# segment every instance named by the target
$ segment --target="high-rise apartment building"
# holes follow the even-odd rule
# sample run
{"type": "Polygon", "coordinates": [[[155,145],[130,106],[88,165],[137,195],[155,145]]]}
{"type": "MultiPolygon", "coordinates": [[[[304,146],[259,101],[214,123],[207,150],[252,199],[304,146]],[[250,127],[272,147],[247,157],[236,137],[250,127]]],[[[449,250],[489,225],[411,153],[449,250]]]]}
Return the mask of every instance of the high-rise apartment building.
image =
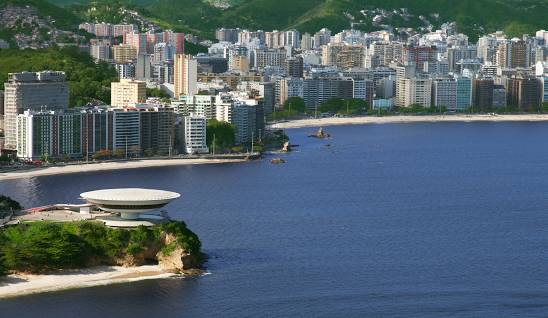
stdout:
{"type": "Polygon", "coordinates": [[[448,71],[453,73],[457,68],[457,63],[464,60],[477,59],[477,47],[470,45],[471,46],[457,47],[451,47],[447,49],[447,53],[448,71]]]}
{"type": "Polygon", "coordinates": [[[178,100],[172,103],[177,113],[182,116],[189,116],[192,114],[199,117],[204,117],[207,119],[216,119],[216,108],[217,100],[216,96],[212,95],[181,95],[178,100]]]}
{"type": "Polygon", "coordinates": [[[335,66],[339,68],[344,70],[356,67],[363,67],[364,65],[365,51],[363,46],[359,45],[333,44],[328,44],[322,47],[322,64],[328,66],[335,66]]]}
{"type": "Polygon", "coordinates": [[[371,107],[373,103],[375,90],[375,86],[373,81],[368,79],[353,79],[353,98],[357,99],[366,100],[368,107],[371,107]]]}
{"type": "Polygon", "coordinates": [[[232,123],[236,126],[235,144],[242,144],[251,142],[252,138],[258,138],[258,135],[256,134],[257,120],[257,109],[258,105],[254,103],[250,103],[242,101],[235,101],[233,105],[232,123]]]}
{"type": "Polygon", "coordinates": [[[102,151],[112,151],[113,145],[112,147],[113,141],[112,137],[113,129],[112,112],[110,112],[105,108],[94,108],[82,111],[82,147],[83,157],[89,160],[93,154],[102,151]]]}
{"type": "Polygon", "coordinates": [[[285,50],[281,49],[254,49],[255,56],[255,60],[254,58],[255,63],[254,67],[259,70],[263,70],[266,66],[284,66],[286,59],[287,54],[285,50]]]}
{"type": "Polygon", "coordinates": [[[301,40],[300,32],[296,30],[289,30],[285,32],[284,39],[284,46],[290,47],[295,49],[299,49],[300,48],[301,40]]]}
{"type": "Polygon", "coordinates": [[[285,44],[285,32],[276,30],[271,31],[273,32],[265,32],[265,43],[268,48],[283,48],[285,44]]]}
{"type": "Polygon", "coordinates": [[[64,73],[60,72],[45,71],[36,73],[29,72],[17,73],[8,73],[8,81],[4,84],[5,138],[5,148],[16,150],[17,145],[17,115],[22,114],[26,110],[32,110],[36,111],[47,110],[67,110],[69,102],[69,86],[64,73]]]}
{"type": "Polygon", "coordinates": [[[118,82],[111,82],[111,105],[114,107],[119,107],[123,108],[130,107],[134,107],[138,103],[144,103],[146,100],[146,84],[145,82],[132,79],[123,78],[118,82]]]}
{"type": "Polygon", "coordinates": [[[444,106],[447,110],[454,111],[457,109],[457,83],[455,79],[451,77],[445,77],[441,78],[435,78],[432,83],[432,105],[439,108],[444,106]]]}
{"type": "Polygon", "coordinates": [[[506,89],[503,85],[494,85],[493,92],[493,108],[500,108],[505,107],[507,106],[507,102],[506,89]]]}
{"type": "Polygon", "coordinates": [[[263,98],[263,106],[265,115],[268,116],[274,111],[275,100],[274,85],[272,82],[264,82],[260,84],[261,86],[261,91],[263,98]]]}
{"type": "Polygon", "coordinates": [[[119,79],[120,78],[135,78],[135,65],[132,63],[125,63],[123,64],[116,64],[115,67],[117,71],[119,79]]]}
{"type": "Polygon", "coordinates": [[[198,93],[197,84],[197,61],[190,56],[191,55],[176,54],[174,61],[174,95],[176,99],[183,95],[193,95],[198,93]]]}
{"type": "Polygon", "coordinates": [[[277,86],[279,90],[278,96],[279,96],[278,104],[283,105],[288,98],[293,97],[303,97],[303,79],[299,78],[283,78],[278,81],[277,86]]]}
{"type": "Polygon", "coordinates": [[[115,63],[119,63],[121,64],[126,63],[137,60],[137,49],[134,47],[130,45],[125,44],[121,44],[112,47],[113,54],[113,58],[115,63]]]}
{"type": "Polygon", "coordinates": [[[249,57],[245,56],[238,55],[231,58],[229,66],[230,70],[245,74],[249,72],[250,68],[250,61],[249,57]]]}
{"type": "Polygon", "coordinates": [[[538,78],[531,76],[516,76],[508,79],[507,92],[507,99],[508,105],[516,107],[521,111],[527,111],[536,110],[540,107],[542,100],[541,91],[542,93],[541,83],[538,78]]]}
{"type": "Polygon", "coordinates": [[[82,117],[79,112],[47,111],[36,111],[28,110],[17,116],[17,156],[22,159],[33,160],[44,158],[80,158],[82,155],[82,117]]]}
{"type": "Polygon", "coordinates": [[[92,44],[90,47],[90,55],[97,61],[109,61],[111,57],[111,47],[109,44],[101,43],[95,43],[97,44],[92,44]]]}
{"type": "Polygon", "coordinates": [[[493,104],[493,94],[494,82],[492,78],[478,78],[473,80],[473,107],[478,108],[482,111],[487,111],[491,109],[493,104]]]}
{"type": "Polygon", "coordinates": [[[216,34],[215,35],[217,40],[221,42],[227,42],[236,43],[238,40],[238,35],[241,30],[238,28],[228,29],[230,28],[221,28],[216,30],[216,34]]]}
{"type": "Polygon", "coordinates": [[[303,59],[300,55],[295,57],[290,57],[285,60],[284,67],[285,75],[289,77],[303,78],[303,72],[304,66],[303,59]]]}
{"type": "Polygon", "coordinates": [[[331,36],[331,32],[329,29],[323,28],[318,32],[314,34],[313,41],[313,47],[316,48],[321,48],[321,47],[330,43],[331,36]]]}
{"type": "Polygon", "coordinates": [[[354,84],[351,78],[338,78],[315,78],[305,79],[303,83],[303,98],[308,109],[315,111],[320,104],[331,98],[349,99],[354,97],[354,84]]]}
{"type": "Polygon", "coordinates": [[[140,125],[140,112],[135,109],[111,109],[112,123],[112,149],[116,155],[137,156],[142,152],[140,143],[141,139],[140,132],[141,132],[140,125]]]}
{"type": "Polygon", "coordinates": [[[204,117],[191,114],[184,117],[184,137],[185,149],[188,154],[206,153],[210,152],[207,146],[207,133],[206,129],[207,125],[207,119],[204,117]]]}
{"type": "Polygon", "coordinates": [[[456,106],[458,110],[464,110],[468,108],[472,105],[472,80],[470,77],[462,76],[456,76],[456,106]]]}
{"type": "Polygon", "coordinates": [[[498,50],[496,56],[497,64],[504,68],[522,68],[529,67],[531,62],[530,58],[531,56],[531,49],[528,43],[522,40],[512,39],[514,40],[507,40],[498,45],[498,50]]]}
{"type": "Polygon", "coordinates": [[[306,50],[311,50],[313,47],[313,37],[308,33],[304,33],[301,37],[301,48],[303,51],[306,50]]]}
{"type": "Polygon", "coordinates": [[[135,47],[137,51],[137,54],[152,54],[154,50],[154,46],[159,43],[164,43],[171,44],[175,49],[177,54],[184,54],[184,45],[185,37],[183,33],[178,33],[168,30],[163,32],[157,33],[152,32],[144,33],[132,32],[124,34],[123,43],[131,46],[135,47]]]}
{"type": "Polygon", "coordinates": [[[401,107],[407,107],[415,104],[427,108],[431,106],[431,98],[432,80],[429,78],[421,78],[413,77],[411,78],[403,78],[398,80],[398,86],[396,102],[396,106],[401,107]]]}
{"type": "Polygon", "coordinates": [[[142,81],[146,81],[150,79],[152,75],[151,66],[151,56],[148,54],[139,54],[137,58],[137,62],[135,66],[135,78],[138,80],[142,81]]]}
{"type": "Polygon", "coordinates": [[[175,139],[175,129],[176,115],[173,108],[142,104],[137,107],[140,113],[140,147],[142,152],[145,156],[156,155],[169,155],[173,154],[175,139]]]}
{"type": "Polygon", "coordinates": [[[83,23],[79,25],[79,29],[82,29],[89,33],[95,34],[98,37],[117,37],[122,36],[127,33],[139,31],[138,30],[137,26],[132,24],[121,24],[99,23],[83,23]]]}
{"type": "Polygon", "coordinates": [[[428,46],[404,46],[402,52],[401,62],[405,65],[412,64],[416,65],[417,69],[422,70],[424,67],[424,62],[436,62],[436,47],[428,46]]]}

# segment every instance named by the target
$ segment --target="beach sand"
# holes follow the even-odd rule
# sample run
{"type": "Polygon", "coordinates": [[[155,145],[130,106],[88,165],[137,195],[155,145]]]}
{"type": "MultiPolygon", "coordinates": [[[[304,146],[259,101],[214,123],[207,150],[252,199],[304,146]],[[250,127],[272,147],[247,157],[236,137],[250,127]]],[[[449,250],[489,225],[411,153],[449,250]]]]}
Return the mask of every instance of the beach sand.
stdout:
{"type": "Polygon", "coordinates": [[[0,173],[0,181],[6,180],[44,176],[63,174],[114,170],[154,167],[175,166],[186,165],[209,164],[232,163],[244,162],[246,159],[158,159],[156,160],[139,160],[112,162],[104,162],[88,164],[83,164],[60,166],[43,167],[16,171],[12,171],[4,173],[0,173]]]}
{"type": "Polygon", "coordinates": [[[310,119],[294,120],[278,123],[271,125],[272,128],[283,129],[311,127],[317,127],[341,125],[379,124],[390,123],[406,123],[429,122],[535,122],[548,121],[548,114],[530,114],[508,115],[481,115],[477,114],[473,115],[455,114],[457,115],[414,115],[386,116],[382,117],[370,116],[342,118],[332,117],[328,118],[310,119]]]}
{"type": "Polygon", "coordinates": [[[35,275],[33,274],[24,274],[10,275],[0,279],[0,299],[4,298],[69,289],[104,285],[118,283],[131,282],[150,279],[162,279],[176,276],[176,274],[168,273],[163,271],[156,265],[149,265],[145,266],[133,267],[105,266],[86,269],[60,271],[55,273],[35,275]]]}

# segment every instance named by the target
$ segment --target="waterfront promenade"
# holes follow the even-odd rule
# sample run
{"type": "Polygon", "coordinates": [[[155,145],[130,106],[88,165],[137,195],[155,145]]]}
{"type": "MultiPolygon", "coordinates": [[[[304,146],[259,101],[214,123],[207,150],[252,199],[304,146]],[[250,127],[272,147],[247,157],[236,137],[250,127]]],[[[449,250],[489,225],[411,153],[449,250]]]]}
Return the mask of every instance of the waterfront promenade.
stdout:
{"type": "MultiPolygon", "coordinates": [[[[214,158],[210,157],[200,158],[176,158],[154,159],[130,160],[84,163],[77,164],[55,165],[9,171],[9,172],[0,173],[0,181],[6,180],[45,176],[54,175],[76,173],[127,169],[131,169],[155,167],[192,165],[207,164],[215,164],[238,163],[248,161],[247,154],[234,156],[226,155],[214,158]]],[[[253,158],[257,157],[257,154],[252,154],[248,157],[253,158]]]]}

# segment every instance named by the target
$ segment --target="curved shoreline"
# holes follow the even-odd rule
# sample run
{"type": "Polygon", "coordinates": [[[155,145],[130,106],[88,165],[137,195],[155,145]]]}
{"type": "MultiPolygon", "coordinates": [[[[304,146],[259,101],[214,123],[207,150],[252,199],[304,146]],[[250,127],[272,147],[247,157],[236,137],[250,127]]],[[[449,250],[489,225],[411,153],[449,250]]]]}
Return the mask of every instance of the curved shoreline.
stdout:
{"type": "Polygon", "coordinates": [[[433,122],[541,122],[548,121],[548,114],[522,114],[500,115],[472,115],[457,114],[453,115],[410,115],[388,116],[379,117],[373,116],[349,117],[335,117],[312,119],[304,119],[281,122],[270,125],[271,128],[280,129],[300,128],[326,126],[349,125],[379,124],[396,123],[410,123],[433,122]]]}
{"type": "Polygon", "coordinates": [[[143,168],[172,166],[210,164],[238,163],[247,161],[244,159],[189,159],[184,158],[180,159],[163,159],[137,160],[113,162],[104,162],[85,164],[79,164],[60,166],[53,166],[27,169],[23,170],[0,173],[0,181],[34,177],[87,172],[89,172],[143,168]]]}
{"type": "Polygon", "coordinates": [[[179,275],[163,271],[156,264],[136,267],[104,266],[87,269],[73,270],[67,270],[49,274],[42,274],[38,275],[30,274],[14,274],[0,279],[0,299],[9,298],[33,294],[56,291],[105,285],[131,282],[154,279],[164,279],[179,276],[179,275]]]}

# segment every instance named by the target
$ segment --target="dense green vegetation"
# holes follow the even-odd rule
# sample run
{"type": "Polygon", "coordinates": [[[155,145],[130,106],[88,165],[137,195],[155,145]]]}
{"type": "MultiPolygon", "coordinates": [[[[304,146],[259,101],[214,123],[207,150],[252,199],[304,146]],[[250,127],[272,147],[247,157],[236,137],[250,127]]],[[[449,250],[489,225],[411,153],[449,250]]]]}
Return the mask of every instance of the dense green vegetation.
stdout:
{"type": "Polygon", "coordinates": [[[14,211],[18,211],[23,209],[23,208],[18,202],[7,196],[1,195],[0,196],[0,214],[1,212],[14,211]]]}
{"type": "MultiPolygon", "coordinates": [[[[0,0],[0,9],[3,9],[6,5],[21,6],[31,6],[35,8],[38,16],[43,17],[50,17],[55,21],[49,21],[54,25],[61,29],[68,30],[76,30],[78,24],[80,20],[77,16],[70,11],[52,4],[50,2],[42,0],[0,0]]],[[[55,3],[54,1],[51,2],[55,3]]]]}
{"type": "Polygon", "coordinates": [[[87,4],[77,5],[73,5],[69,8],[80,17],[82,21],[86,21],[91,22],[96,21],[101,22],[120,23],[124,22],[131,23],[136,23],[136,21],[121,12],[120,8],[137,9],[139,8],[132,5],[131,1],[121,0],[110,0],[108,1],[94,1],[91,5],[87,4]]]}
{"type": "MultiPolygon", "coordinates": [[[[378,8],[390,9],[407,8],[411,14],[429,16],[433,13],[438,13],[441,21],[457,21],[462,32],[475,39],[484,27],[486,31],[504,30],[512,36],[533,32],[544,27],[545,13],[548,9],[548,1],[544,0],[415,0],[301,0],[297,1],[287,0],[252,0],[232,1],[235,5],[225,11],[211,6],[208,1],[198,0],[116,0],[126,5],[137,6],[142,13],[167,26],[191,33],[213,36],[213,30],[218,27],[238,27],[256,29],[282,29],[296,28],[303,32],[314,32],[325,26],[335,31],[350,28],[350,21],[343,13],[350,13],[354,18],[354,22],[365,22],[359,27],[367,31],[374,30],[374,26],[361,15],[360,10],[378,8]]],[[[388,21],[394,26],[404,26],[417,27],[423,24],[417,19],[406,20],[398,18],[388,21]]],[[[49,0],[54,3],[65,4],[77,0],[49,0]]],[[[85,3],[90,1],[80,0],[85,3]]]]}
{"type": "Polygon", "coordinates": [[[307,109],[305,103],[305,102],[302,98],[298,97],[289,97],[284,103],[283,107],[284,111],[286,109],[289,111],[295,111],[301,113],[305,113],[307,109]]]}
{"type": "Polygon", "coordinates": [[[359,114],[368,111],[368,106],[366,101],[361,99],[351,99],[331,98],[323,103],[319,106],[318,111],[324,113],[349,114],[359,114]]]}
{"type": "Polygon", "coordinates": [[[26,223],[6,228],[0,232],[0,271],[14,271],[38,273],[52,270],[78,268],[100,265],[115,265],[117,259],[121,259],[128,255],[136,255],[150,248],[161,246],[163,234],[172,234],[177,238],[176,243],[166,245],[161,252],[168,254],[175,248],[177,244],[191,254],[196,254],[200,252],[201,244],[196,234],[189,230],[183,222],[173,221],[149,228],[141,227],[129,230],[108,228],[99,223],[87,221],[64,223],[42,222],[26,223]]]}
{"type": "Polygon", "coordinates": [[[215,120],[209,120],[207,124],[206,134],[207,134],[206,138],[207,144],[210,150],[213,151],[213,143],[215,139],[215,149],[216,153],[225,151],[230,149],[234,146],[235,142],[235,128],[232,124],[215,120]]]}
{"type": "Polygon", "coordinates": [[[274,111],[270,116],[269,114],[268,120],[275,120],[273,121],[284,119],[288,119],[292,118],[301,117],[307,113],[307,109],[305,103],[303,99],[299,97],[289,97],[284,103],[282,109],[278,109],[274,111]]]}
{"type": "Polygon", "coordinates": [[[164,91],[158,88],[147,88],[146,91],[147,91],[146,96],[148,97],[152,97],[159,98],[163,101],[167,103],[169,103],[171,99],[170,95],[164,91]]]}
{"type": "Polygon", "coordinates": [[[207,53],[208,51],[207,47],[197,44],[192,43],[187,41],[185,41],[184,50],[186,54],[196,55],[199,53],[207,53]]]}
{"type": "Polygon", "coordinates": [[[90,102],[103,101],[101,102],[110,103],[110,83],[117,80],[117,74],[114,68],[103,62],[96,64],[88,54],[80,52],[77,48],[51,48],[43,50],[20,50],[16,49],[0,50],[0,80],[1,86],[6,81],[8,73],[12,72],[52,70],[65,72],[70,83],[70,106],[80,106],[90,102]]]}

